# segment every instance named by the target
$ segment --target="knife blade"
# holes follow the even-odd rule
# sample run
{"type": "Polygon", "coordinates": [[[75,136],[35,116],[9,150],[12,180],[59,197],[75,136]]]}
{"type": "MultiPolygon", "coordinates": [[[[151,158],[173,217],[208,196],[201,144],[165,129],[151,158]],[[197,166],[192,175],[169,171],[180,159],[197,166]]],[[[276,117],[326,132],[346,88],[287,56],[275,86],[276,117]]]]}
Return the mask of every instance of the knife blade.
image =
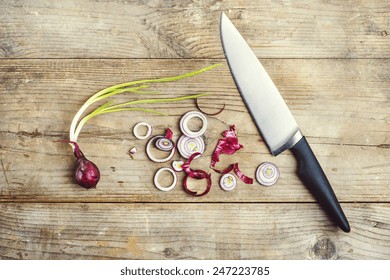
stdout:
{"type": "Polygon", "coordinates": [[[222,12],[221,16],[220,29],[221,41],[225,56],[235,83],[252,118],[269,149],[272,154],[276,156],[288,149],[290,149],[298,162],[298,176],[333,221],[345,232],[350,232],[350,227],[348,221],[326,176],[308,143],[299,128],[298,125],[278,90],[270,77],[259,60],[236,28],[226,15],[222,12]]]}

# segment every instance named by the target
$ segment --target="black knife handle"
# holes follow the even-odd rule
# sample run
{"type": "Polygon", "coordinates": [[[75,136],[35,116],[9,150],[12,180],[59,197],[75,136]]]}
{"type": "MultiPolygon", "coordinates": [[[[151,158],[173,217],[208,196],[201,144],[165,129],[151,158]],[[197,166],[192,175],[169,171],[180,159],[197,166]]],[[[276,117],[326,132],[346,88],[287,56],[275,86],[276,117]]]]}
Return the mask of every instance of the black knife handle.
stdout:
{"type": "Polygon", "coordinates": [[[298,162],[298,175],[302,181],[323,208],[338,226],[345,232],[350,232],[350,227],[347,219],[327,178],[314,154],[305,137],[302,137],[291,149],[298,162]]]}

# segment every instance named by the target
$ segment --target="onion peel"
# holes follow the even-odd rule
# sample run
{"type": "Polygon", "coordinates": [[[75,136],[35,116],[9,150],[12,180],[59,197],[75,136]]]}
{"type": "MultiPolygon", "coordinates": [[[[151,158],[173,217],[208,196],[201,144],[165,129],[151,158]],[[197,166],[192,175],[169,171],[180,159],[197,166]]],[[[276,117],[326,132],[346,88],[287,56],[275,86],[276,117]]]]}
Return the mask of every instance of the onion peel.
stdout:
{"type": "Polygon", "coordinates": [[[225,103],[222,108],[218,111],[214,113],[208,113],[201,109],[199,104],[198,102],[198,98],[195,98],[195,103],[198,110],[204,114],[210,116],[215,116],[221,113],[225,108],[225,104],[226,105],[225,103]]]}
{"type": "Polygon", "coordinates": [[[253,184],[253,179],[247,176],[239,169],[238,164],[239,163],[235,163],[234,166],[234,171],[238,178],[246,184],[253,184]]]}
{"type": "Polygon", "coordinates": [[[239,145],[237,136],[235,132],[235,126],[231,125],[229,130],[225,130],[223,134],[224,138],[218,140],[216,147],[212,155],[211,160],[211,167],[214,168],[219,159],[220,154],[224,154],[231,155],[233,154],[244,146],[240,144],[239,145]]]}
{"type": "Polygon", "coordinates": [[[192,177],[188,174],[184,177],[183,186],[183,187],[186,192],[187,193],[194,196],[203,196],[207,194],[210,191],[212,183],[211,179],[211,175],[206,173],[204,170],[196,170],[194,171],[198,173],[196,174],[204,174],[198,178],[196,179],[206,179],[207,183],[205,191],[204,191],[201,193],[196,192],[189,189],[188,190],[187,182],[189,177],[192,177]],[[199,178],[202,177],[204,178],[199,178]]]}
{"type": "Polygon", "coordinates": [[[194,170],[190,168],[190,163],[191,165],[192,160],[201,155],[201,154],[197,152],[193,154],[192,154],[188,160],[182,165],[183,169],[186,174],[184,178],[183,185],[184,190],[189,194],[195,196],[203,196],[207,194],[210,191],[212,183],[211,178],[211,174],[210,174],[203,170],[194,170]],[[202,193],[198,194],[198,192],[193,191],[189,189],[188,190],[187,182],[189,177],[195,179],[206,179],[207,183],[206,188],[202,193]]]}
{"type": "Polygon", "coordinates": [[[173,131],[171,129],[167,128],[166,130],[165,137],[166,138],[170,140],[172,140],[173,135],[173,131]]]}
{"type": "Polygon", "coordinates": [[[226,154],[231,155],[243,147],[243,145],[239,144],[237,136],[235,132],[235,126],[231,125],[229,130],[224,131],[223,134],[224,138],[218,140],[216,147],[212,155],[211,160],[211,168],[216,172],[220,174],[226,174],[234,170],[238,178],[247,184],[253,184],[253,179],[245,175],[239,168],[237,163],[231,164],[226,168],[221,170],[215,168],[216,163],[219,162],[219,156],[222,154],[226,154]]]}
{"type": "Polygon", "coordinates": [[[226,174],[232,171],[234,167],[234,164],[230,164],[226,169],[221,170],[213,168],[212,169],[216,172],[220,174],[226,174]]]}

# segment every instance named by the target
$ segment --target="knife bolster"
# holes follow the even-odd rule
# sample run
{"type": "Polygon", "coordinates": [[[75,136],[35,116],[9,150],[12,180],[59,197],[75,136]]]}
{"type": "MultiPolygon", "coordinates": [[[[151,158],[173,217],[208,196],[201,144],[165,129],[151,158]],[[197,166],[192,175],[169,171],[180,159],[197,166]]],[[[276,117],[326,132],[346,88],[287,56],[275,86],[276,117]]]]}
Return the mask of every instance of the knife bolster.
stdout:
{"type": "Polygon", "coordinates": [[[293,135],[289,137],[287,142],[281,146],[275,149],[273,148],[270,149],[272,154],[275,156],[279,155],[281,153],[286,150],[290,149],[296,145],[303,137],[303,135],[299,129],[293,134],[293,135]]]}

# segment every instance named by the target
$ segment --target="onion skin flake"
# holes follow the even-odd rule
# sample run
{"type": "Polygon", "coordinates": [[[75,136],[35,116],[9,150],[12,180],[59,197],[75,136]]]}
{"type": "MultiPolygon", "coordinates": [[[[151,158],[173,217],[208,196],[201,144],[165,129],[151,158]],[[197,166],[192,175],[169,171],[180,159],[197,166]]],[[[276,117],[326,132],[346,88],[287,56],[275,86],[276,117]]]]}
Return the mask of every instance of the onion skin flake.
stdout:
{"type": "Polygon", "coordinates": [[[226,105],[225,103],[222,108],[218,111],[214,113],[207,113],[201,109],[198,102],[198,98],[195,98],[196,106],[199,111],[206,115],[211,116],[215,116],[221,113],[225,108],[225,104],[226,105]]]}
{"type": "Polygon", "coordinates": [[[219,159],[220,154],[224,154],[231,155],[233,154],[244,146],[238,143],[238,139],[235,132],[235,126],[231,125],[230,129],[225,131],[223,134],[224,138],[219,140],[215,149],[212,155],[211,162],[211,167],[214,168],[219,159]]]}
{"type": "Polygon", "coordinates": [[[238,178],[247,184],[253,184],[253,179],[247,176],[241,172],[238,166],[238,163],[231,164],[226,168],[221,170],[214,167],[219,160],[220,154],[224,154],[231,155],[243,147],[240,143],[239,145],[237,136],[235,132],[235,126],[231,125],[229,130],[225,130],[223,134],[224,138],[219,140],[215,149],[212,155],[211,162],[211,168],[216,172],[220,174],[226,174],[234,170],[238,178]]]}
{"type": "Polygon", "coordinates": [[[226,174],[232,171],[234,167],[234,164],[230,164],[226,169],[220,170],[213,168],[214,171],[220,174],[226,174]]]}
{"type": "Polygon", "coordinates": [[[247,176],[239,169],[238,164],[239,163],[235,163],[233,168],[235,173],[236,173],[237,177],[246,184],[253,184],[253,179],[247,176]]]}

